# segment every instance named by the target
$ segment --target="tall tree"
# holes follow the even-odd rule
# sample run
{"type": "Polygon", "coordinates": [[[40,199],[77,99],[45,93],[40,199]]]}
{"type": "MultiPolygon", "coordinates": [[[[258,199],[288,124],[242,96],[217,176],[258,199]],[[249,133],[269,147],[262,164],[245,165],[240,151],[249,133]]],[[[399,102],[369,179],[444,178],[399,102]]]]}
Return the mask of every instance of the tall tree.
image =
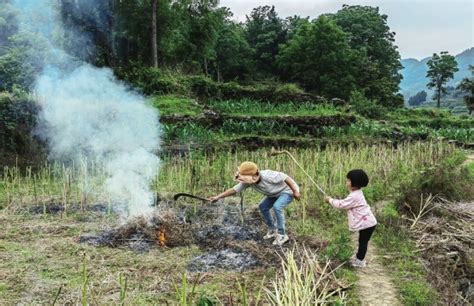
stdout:
{"type": "Polygon", "coordinates": [[[114,4],[112,1],[104,0],[84,0],[80,1],[70,0],[60,0],[58,6],[63,25],[63,33],[55,34],[60,36],[62,48],[72,55],[81,59],[92,63],[98,66],[106,65],[113,67],[117,64],[117,58],[114,49],[114,41],[115,35],[113,28],[115,22],[112,8],[114,4]]]}
{"type": "Polygon", "coordinates": [[[261,71],[265,76],[276,75],[278,70],[278,67],[275,60],[279,49],[279,45],[286,42],[286,32],[283,21],[276,13],[274,6],[260,6],[253,9],[250,15],[246,17],[245,28],[246,37],[249,44],[254,50],[254,59],[256,63],[257,71],[261,71]]]}
{"type": "Polygon", "coordinates": [[[437,107],[440,108],[440,101],[442,94],[446,94],[446,89],[445,85],[448,81],[454,77],[454,73],[458,71],[457,62],[454,56],[449,55],[447,51],[444,51],[439,54],[434,53],[431,59],[427,62],[428,68],[426,77],[430,80],[426,87],[431,88],[435,88],[436,92],[437,103],[437,107]]]}
{"type": "Polygon", "coordinates": [[[152,30],[151,37],[152,35],[152,49],[153,63],[153,67],[157,68],[158,66],[158,56],[157,35],[157,0],[152,0],[152,20],[151,24],[152,30]]]}
{"type": "Polygon", "coordinates": [[[219,82],[227,80],[238,79],[247,79],[253,70],[252,65],[252,51],[245,38],[242,26],[230,20],[227,20],[220,32],[217,40],[215,50],[216,54],[215,65],[216,75],[219,82]]]}
{"type": "Polygon", "coordinates": [[[399,84],[402,78],[399,72],[402,67],[400,60],[400,55],[395,44],[395,33],[391,31],[387,23],[387,15],[381,14],[378,7],[362,6],[357,5],[353,6],[343,5],[343,8],[333,15],[330,15],[345,32],[349,34],[349,43],[352,49],[357,50],[366,56],[359,57],[360,61],[351,64],[357,66],[357,79],[358,89],[363,92],[365,96],[373,100],[379,101],[380,104],[388,106],[403,106],[403,99],[397,94],[399,90],[399,84]]]}
{"type": "Polygon", "coordinates": [[[283,46],[278,57],[278,64],[288,77],[289,80],[300,82],[306,89],[311,90],[328,97],[349,98],[350,94],[356,87],[356,79],[352,63],[357,60],[358,52],[351,49],[349,45],[347,34],[331,19],[326,16],[321,16],[309,23],[302,23],[289,42],[283,46]]]}
{"type": "Polygon", "coordinates": [[[465,78],[460,82],[456,88],[457,89],[467,94],[467,95],[464,96],[464,99],[470,115],[471,115],[474,110],[474,67],[473,65],[469,65],[469,69],[471,72],[471,78],[465,78]]]}

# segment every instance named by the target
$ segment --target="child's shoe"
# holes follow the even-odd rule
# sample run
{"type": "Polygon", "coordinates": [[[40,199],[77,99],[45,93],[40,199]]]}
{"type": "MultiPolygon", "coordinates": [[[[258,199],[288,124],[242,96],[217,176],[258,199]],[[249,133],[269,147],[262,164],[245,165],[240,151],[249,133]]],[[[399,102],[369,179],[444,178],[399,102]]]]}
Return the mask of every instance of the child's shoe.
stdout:
{"type": "Polygon", "coordinates": [[[268,239],[276,237],[277,235],[278,234],[276,229],[272,229],[274,230],[268,230],[266,235],[262,238],[264,239],[268,239]]]}
{"type": "Polygon", "coordinates": [[[354,258],[354,259],[350,261],[351,266],[353,267],[362,268],[366,267],[366,261],[364,260],[360,260],[356,258],[354,258]]]}
{"type": "Polygon", "coordinates": [[[289,237],[286,235],[282,235],[278,234],[277,233],[276,238],[273,242],[273,245],[277,245],[281,246],[282,245],[289,240],[289,237]]]}

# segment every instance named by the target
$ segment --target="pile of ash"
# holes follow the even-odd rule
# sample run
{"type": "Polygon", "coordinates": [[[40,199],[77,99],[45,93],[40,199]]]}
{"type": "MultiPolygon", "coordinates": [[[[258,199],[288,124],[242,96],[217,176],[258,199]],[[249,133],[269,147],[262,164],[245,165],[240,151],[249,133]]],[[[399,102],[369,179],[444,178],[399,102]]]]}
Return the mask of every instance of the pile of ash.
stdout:
{"type": "Polygon", "coordinates": [[[192,272],[203,272],[218,269],[235,270],[241,272],[248,269],[255,267],[259,265],[259,261],[255,256],[250,253],[243,251],[232,249],[227,248],[225,249],[207,252],[203,254],[192,259],[188,266],[188,270],[192,272]]]}
{"type": "Polygon", "coordinates": [[[142,217],[133,219],[123,225],[113,229],[104,231],[95,235],[86,235],[79,237],[79,243],[87,243],[94,246],[119,247],[126,247],[138,252],[146,252],[157,246],[174,247],[193,245],[197,245],[206,252],[192,260],[188,267],[190,271],[204,271],[216,269],[225,269],[242,271],[259,265],[263,265],[277,255],[271,247],[263,242],[262,237],[266,229],[257,209],[242,212],[238,205],[219,203],[207,203],[202,205],[193,207],[187,206],[178,206],[174,208],[168,208],[159,207],[154,215],[148,218],[142,217]]]}

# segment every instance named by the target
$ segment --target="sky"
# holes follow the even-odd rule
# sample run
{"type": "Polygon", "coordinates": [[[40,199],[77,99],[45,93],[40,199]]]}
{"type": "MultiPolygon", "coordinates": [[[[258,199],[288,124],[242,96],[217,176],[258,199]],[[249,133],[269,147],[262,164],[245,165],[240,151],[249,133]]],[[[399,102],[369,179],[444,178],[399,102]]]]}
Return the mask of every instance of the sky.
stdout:
{"type": "Polygon", "coordinates": [[[266,5],[273,5],[281,18],[296,15],[313,18],[325,13],[334,13],[341,9],[343,4],[378,6],[382,14],[388,15],[388,24],[391,30],[396,32],[396,43],[402,58],[412,58],[421,59],[446,50],[452,55],[456,55],[469,48],[474,46],[474,0],[361,0],[357,1],[351,0],[340,1],[336,0],[220,0],[221,6],[229,7],[234,14],[234,20],[245,21],[245,16],[250,14],[251,10],[256,7],[266,5]]]}

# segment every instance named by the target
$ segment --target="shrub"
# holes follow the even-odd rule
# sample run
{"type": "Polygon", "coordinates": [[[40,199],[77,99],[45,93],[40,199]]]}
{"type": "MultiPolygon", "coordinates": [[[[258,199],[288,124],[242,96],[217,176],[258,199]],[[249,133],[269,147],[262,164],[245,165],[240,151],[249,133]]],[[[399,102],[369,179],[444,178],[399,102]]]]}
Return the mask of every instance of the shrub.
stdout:
{"type": "Polygon", "coordinates": [[[231,99],[238,99],[241,95],[242,86],[240,85],[236,82],[229,82],[225,83],[219,84],[220,97],[224,99],[230,100],[231,99]]]}
{"type": "Polygon", "coordinates": [[[363,94],[357,91],[352,91],[350,98],[350,103],[353,107],[356,112],[366,117],[370,118],[375,119],[383,117],[385,112],[384,108],[379,105],[374,101],[366,98],[363,94]]]}
{"type": "Polygon", "coordinates": [[[275,91],[276,94],[283,95],[289,95],[304,94],[304,92],[298,85],[291,83],[287,83],[285,84],[277,85],[275,91]]]}
{"type": "MultiPolygon", "coordinates": [[[[440,195],[452,200],[459,200],[469,198],[474,198],[474,191],[472,187],[474,184],[474,179],[469,175],[467,167],[461,166],[465,159],[464,155],[459,152],[455,152],[440,162],[431,167],[421,169],[411,178],[402,179],[399,189],[402,191],[397,200],[397,204],[399,209],[403,210],[406,202],[410,205],[417,204],[420,200],[420,196],[429,194],[440,195]]],[[[408,170],[406,173],[413,172],[408,170]]]]}
{"type": "Polygon", "coordinates": [[[208,77],[201,75],[197,75],[193,76],[189,76],[187,79],[190,88],[194,95],[201,98],[207,98],[214,97],[218,96],[219,89],[217,84],[213,80],[208,77]]]}
{"type": "Polygon", "coordinates": [[[131,83],[135,87],[139,88],[146,94],[167,94],[171,93],[178,94],[190,94],[189,84],[185,82],[180,74],[174,72],[151,67],[145,67],[137,65],[127,69],[119,68],[116,71],[117,76],[131,83]]]}
{"type": "MultiPolygon", "coordinates": [[[[307,102],[312,103],[327,103],[327,100],[325,98],[308,93],[301,89],[298,85],[291,83],[276,85],[274,93],[274,98],[276,102],[292,102],[303,103],[307,102]]],[[[337,99],[337,103],[344,100],[337,99]]],[[[338,104],[344,104],[343,102],[338,104]]]]}

